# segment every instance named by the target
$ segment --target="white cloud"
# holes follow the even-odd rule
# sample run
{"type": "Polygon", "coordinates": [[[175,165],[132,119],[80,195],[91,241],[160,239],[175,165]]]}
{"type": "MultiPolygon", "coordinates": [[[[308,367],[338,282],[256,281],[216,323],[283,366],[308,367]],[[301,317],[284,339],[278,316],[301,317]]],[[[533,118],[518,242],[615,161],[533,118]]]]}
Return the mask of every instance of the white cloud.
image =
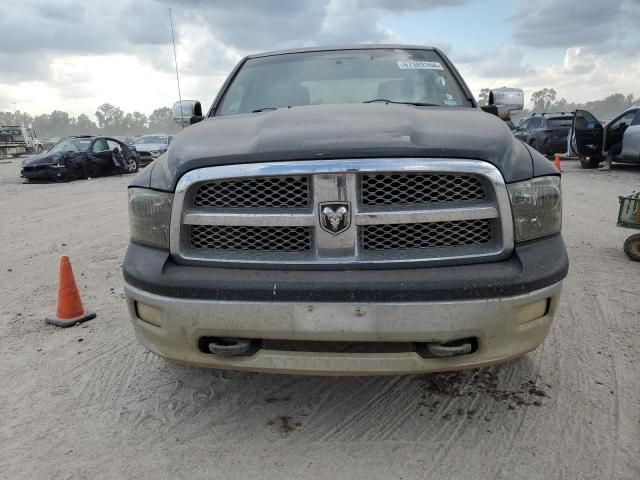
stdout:
{"type": "MultiPolygon", "coordinates": [[[[3,10],[0,22],[3,39],[0,48],[0,109],[12,110],[14,101],[20,109],[36,114],[62,108],[74,115],[82,113],[92,114],[100,103],[111,102],[128,111],[138,110],[148,113],[157,107],[170,105],[177,97],[171,38],[167,9],[176,0],[111,0],[107,3],[90,0],[25,0],[3,10]]],[[[636,32],[640,14],[640,1],[626,0],[611,4],[597,0],[543,0],[533,3],[520,0],[514,15],[505,23],[497,23],[495,28],[512,28],[514,44],[505,43],[483,51],[461,49],[462,38],[432,38],[428,34],[424,44],[437,46],[449,55],[477,94],[480,88],[506,85],[523,87],[527,92],[551,86],[569,100],[583,101],[605,96],[615,91],[638,94],[640,37],[636,32]],[[546,62],[530,52],[548,50],[564,52],[564,58],[546,62]]],[[[385,26],[385,19],[398,13],[431,11],[469,4],[471,0],[275,0],[259,2],[232,0],[183,0],[173,9],[183,96],[201,100],[205,105],[210,103],[227,74],[240,58],[251,52],[320,44],[404,42],[402,35],[385,26]]]]}
{"type": "Polygon", "coordinates": [[[569,74],[586,74],[598,68],[601,61],[594,53],[590,53],[585,47],[571,47],[566,50],[563,66],[563,72],[569,74]]]}

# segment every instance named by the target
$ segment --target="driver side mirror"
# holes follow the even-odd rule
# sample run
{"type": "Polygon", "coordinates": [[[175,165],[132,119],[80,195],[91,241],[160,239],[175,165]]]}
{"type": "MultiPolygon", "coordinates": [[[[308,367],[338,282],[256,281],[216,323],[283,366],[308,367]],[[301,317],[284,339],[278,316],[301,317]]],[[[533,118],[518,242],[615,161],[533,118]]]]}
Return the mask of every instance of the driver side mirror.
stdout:
{"type": "Polygon", "coordinates": [[[174,103],[172,110],[174,122],[184,127],[198,122],[203,119],[201,103],[199,101],[191,100],[185,100],[174,103]]]}
{"type": "Polygon", "coordinates": [[[499,117],[505,120],[510,118],[511,113],[521,111],[524,109],[524,94],[523,89],[502,87],[504,88],[492,89],[489,94],[489,106],[493,106],[497,108],[499,117]]]}

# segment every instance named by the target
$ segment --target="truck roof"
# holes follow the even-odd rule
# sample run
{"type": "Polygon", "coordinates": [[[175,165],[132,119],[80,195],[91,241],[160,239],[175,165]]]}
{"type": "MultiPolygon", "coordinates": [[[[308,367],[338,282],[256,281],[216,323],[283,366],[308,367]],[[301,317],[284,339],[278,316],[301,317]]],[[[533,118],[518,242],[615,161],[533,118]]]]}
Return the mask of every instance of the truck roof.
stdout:
{"type": "Polygon", "coordinates": [[[253,54],[247,56],[244,58],[255,58],[296,53],[311,52],[330,51],[353,50],[386,49],[411,49],[436,51],[439,50],[435,47],[420,45],[388,44],[353,44],[349,45],[319,46],[272,51],[253,54]]]}

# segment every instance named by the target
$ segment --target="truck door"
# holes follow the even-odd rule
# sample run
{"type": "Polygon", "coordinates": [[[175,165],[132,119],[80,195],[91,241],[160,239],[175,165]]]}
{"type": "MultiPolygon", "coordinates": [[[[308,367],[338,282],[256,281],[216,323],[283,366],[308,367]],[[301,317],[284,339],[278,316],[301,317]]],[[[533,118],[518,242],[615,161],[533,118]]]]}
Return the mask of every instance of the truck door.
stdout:
{"type": "Polygon", "coordinates": [[[640,162],[640,109],[637,109],[630,123],[623,133],[621,158],[625,161],[634,162],[632,163],[640,162]]]}
{"type": "Polygon", "coordinates": [[[91,176],[104,175],[112,171],[113,167],[113,156],[111,151],[105,138],[97,138],[93,143],[90,150],[90,168],[91,176]]]}
{"type": "Polygon", "coordinates": [[[603,146],[603,134],[604,128],[594,115],[587,111],[583,110],[576,110],[573,120],[572,127],[572,135],[570,144],[572,153],[580,157],[601,157],[603,146]]]}

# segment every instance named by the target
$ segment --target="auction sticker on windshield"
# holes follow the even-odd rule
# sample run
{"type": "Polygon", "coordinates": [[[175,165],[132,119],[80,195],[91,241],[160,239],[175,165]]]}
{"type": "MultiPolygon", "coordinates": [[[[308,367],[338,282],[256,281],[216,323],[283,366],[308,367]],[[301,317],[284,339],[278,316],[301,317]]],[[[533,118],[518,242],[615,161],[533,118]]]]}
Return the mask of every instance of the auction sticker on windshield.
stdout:
{"type": "Polygon", "coordinates": [[[444,70],[442,65],[438,62],[420,61],[397,61],[397,64],[400,69],[427,70],[444,70]]]}

